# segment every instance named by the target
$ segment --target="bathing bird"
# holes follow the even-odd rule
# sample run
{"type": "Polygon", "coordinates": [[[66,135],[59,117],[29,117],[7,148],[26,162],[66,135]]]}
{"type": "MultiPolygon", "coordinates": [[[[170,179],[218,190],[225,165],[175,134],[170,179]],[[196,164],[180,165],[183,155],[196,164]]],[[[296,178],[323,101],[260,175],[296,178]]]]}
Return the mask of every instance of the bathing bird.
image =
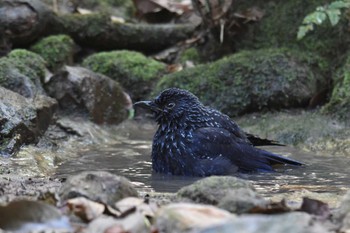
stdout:
{"type": "MultiPolygon", "coordinates": [[[[175,175],[188,176],[198,176],[225,175],[240,172],[274,172],[274,165],[283,165],[302,166],[301,162],[255,147],[250,139],[258,138],[247,134],[232,120],[226,115],[212,108],[204,106],[195,95],[186,90],[175,88],[170,88],[163,91],[153,100],[136,102],[135,106],[148,109],[153,112],[157,123],[158,127],[153,139],[152,150],[152,167],[155,172],[175,175]]],[[[272,141],[266,140],[267,144],[272,141]]]]}

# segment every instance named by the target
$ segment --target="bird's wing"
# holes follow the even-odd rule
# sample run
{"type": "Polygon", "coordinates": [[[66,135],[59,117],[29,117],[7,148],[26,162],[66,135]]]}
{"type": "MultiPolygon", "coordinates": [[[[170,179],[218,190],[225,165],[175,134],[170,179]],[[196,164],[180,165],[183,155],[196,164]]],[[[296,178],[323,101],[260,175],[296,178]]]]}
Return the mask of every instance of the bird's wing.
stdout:
{"type": "Polygon", "coordinates": [[[193,143],[192,148],[194,154],[201,158],[210,158],[214,159],[220,156],[221,157],[226,158],[232,163],[237,166],[242,171],[273,171],[268,158],[259,149],[255,148],[250,144],[244,142],[239,138],[235,135],[231,133],[227,130],[223,128],[209,127],[205,127],[196,129],[193,133],[192,142],[193,143]]]}
{"type": "Polygon", "coordinates": [[[245,133],[245,134],[247,138],[252,144],[254,146],[266,146],[270,145],[279,146],[285,146],[285,145],[278,142],[279,141],[272,140],[265,138],[260,138],[260,137],[249,133],[245,133]]]}

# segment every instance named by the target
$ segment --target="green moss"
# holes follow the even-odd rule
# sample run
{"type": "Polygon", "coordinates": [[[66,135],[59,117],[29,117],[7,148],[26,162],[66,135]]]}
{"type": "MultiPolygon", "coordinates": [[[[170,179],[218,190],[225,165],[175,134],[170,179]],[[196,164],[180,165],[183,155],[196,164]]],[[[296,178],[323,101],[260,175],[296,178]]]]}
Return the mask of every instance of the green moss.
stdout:
{"type": "Polygon", "coordinates": [[[109,31],[109,25],[105,22],[110,22],[110,17],[108,14],[104,14],[98,13],[100,14],[69,14],[64,16],[66,17],[61,17],[61,23],[65,26],[61,26],[67,30],[65,31],[74,33],[78,35],[82,38],[86,37],[90,38],[92,37],[96,37],[99,35],[103,34],[107,31],[109,31]]]}
{"type": "Polygon", "coordinates": [[[323,77],[318,73],[322,68],[319,64],[326,65],[322,58],[318,57],[311,61],[311,58],[300,52],[295,52],[285,49],[263,49],[254,51],[243,51],[209,64],[201,65],[172,74],[164,76],[158,83],[156,89],[153,94],[155,95],[162,90],[169,87],[177,87],[186,89],[197,95],[205,104],[210,105],[232,116],[258,110],[265,108],[279,108],[301,106],[305,105],[312,96],[324,82],[323,77]]]}
{"type": "Polygon", "coordinates": [[[197,64],[200,63],[200,56],[196,48],[189,48],[182,52],[182,53],[180,57],[180,63],[185,63],[187,61],[191,61],[197,63],[197,64]]]}
{"type": "Polygon", "coordinates": [[[40,55],[44,58],[47,63],[48,68],[52,70],[56,70],[64,64],[71,63],[74,47],[74,42],[69,36],[65,35],[55,35],[44,38],[31,47],[31,50],[40,55]]]}
{"type": "Polygon", "coordinates": [[[31,52],[27,50],[19,49],[15,49],[6,57],[0,59],[1,63],[0,68],[0,74],[5,74],[2,72],[6,72],[10,69],[18,69],[19,72],[27,76],[32,80],[36,80],[38,79],[43,80],[45,76],[46,67],[45,66],[45,62],[41,56],[35,53],[31,52]]]}
{"type": "Polygon", "coordinates": [[[350,120],[350,55],[342,67],[338,69],[335,75],[334,82],[334,86],[331,97],[330,101],[323,109],[323,113],[330,114],[344,120],[350,120]]]}
{"type": "Polygon", "coordinates": [[[126,90],[131,92],[133,99],[137,99],[144,98],[150,91],[155,81],[159,79],[160,75],[165,72],[165,65],[152,59],[146,57],[142,54],[137,52],[127,51],[123,51],[103,52],[92,55],[87,58],[83,61],[83,66],[87,67],[95,72],[101,73],[121,83],[126,90]]]}
{"type": "Polygon", "coordinates": [[[261,21],[249,25],[247,31],[238,35],[236,43],[238,49],[268,48],[275,47],[275,48],[282,47],[296,48],[305,51],[311,51],[320,54],[329,58],[331,62],[338,63],[340,57],[347,49],[349,42],[349,34],[347,28],[347,24],[345,20],[333,28],[328,21],[323,25],[317,27],[314,31],[307,35],[304,39],[297,41],[296,37],[299,26],[306,15],[311,12],[315,11],[316,7],[332,1],[330,0],[312,0],[308,1],[300,0],[287,1],[283,0],[276,0],[267,2],[245,1],[240,0],[235,4],[242,10],[252,7],[258,7],[264,11],[264,16],[261,21]]]}

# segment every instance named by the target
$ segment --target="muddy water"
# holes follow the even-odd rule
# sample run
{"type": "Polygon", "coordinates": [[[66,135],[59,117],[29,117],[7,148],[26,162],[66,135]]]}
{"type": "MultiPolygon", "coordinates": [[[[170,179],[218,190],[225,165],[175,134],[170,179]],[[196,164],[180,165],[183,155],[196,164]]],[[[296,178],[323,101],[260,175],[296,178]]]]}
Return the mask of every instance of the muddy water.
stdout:
{"type": "MultiPolygon", "coordinates": [[[[136,125],[128,125],[121,130],[117,130],[116,135],[120,134],[119,140],[112,144],[101,144],[93,146],[89,146],[79,151],[80,158],[64,163],[59,166],[56,175],[59,177],[64,177],[81,171],[92,170],[102,170],[125,176],[135,183],[140,191],[176,192],[179,188],[192,183],[198,178],[169,176],[156,174],[152,174],[150,157],[151,151],[151,142],[155,130],[155,126],[141,128],[136,125]]],[[[253,174],[244,174],[238,175],[242,178],[250,180],[255,184],[256,188],[267,195],[282,193],[290,193],[295,191],[306,190],[321,193],[328,193],[338,195],[342,194],[349,188],[350,182],[350,159],[333,155],[323,156],[319,156],[290,147],[265,147],[265,149],[288,156],[308,164],[304,167],[293,169],[281,169],[275,173],[253,174]]]]}

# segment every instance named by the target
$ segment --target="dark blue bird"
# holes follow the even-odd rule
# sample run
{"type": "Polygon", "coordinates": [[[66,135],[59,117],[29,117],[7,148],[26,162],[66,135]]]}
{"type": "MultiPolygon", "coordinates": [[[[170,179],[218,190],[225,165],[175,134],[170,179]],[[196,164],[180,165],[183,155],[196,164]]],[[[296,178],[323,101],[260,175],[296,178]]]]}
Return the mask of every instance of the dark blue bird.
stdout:
{"type": "Polygon", "coordinates": [[[134,104],[138,106],[149,109],[155,113],[155,118],[159,126],[158,130],[154,136],[152,148],[152,167],[155,172],[177,175],[192,176],[202,176],[231,174],[237,172],[269,172],[274,171],[272,166],[277,164],[299,166],[303,163],[254,147],[252,141],[257,138],[253,137],[251,142],[248,136],[242,131],[238,125],[227,116],[214,109],[204,106],[195,95],[185,90],[174,88],[170,88],[165,90],[157,97],[152,101],[141,101],[134,104]]]}

